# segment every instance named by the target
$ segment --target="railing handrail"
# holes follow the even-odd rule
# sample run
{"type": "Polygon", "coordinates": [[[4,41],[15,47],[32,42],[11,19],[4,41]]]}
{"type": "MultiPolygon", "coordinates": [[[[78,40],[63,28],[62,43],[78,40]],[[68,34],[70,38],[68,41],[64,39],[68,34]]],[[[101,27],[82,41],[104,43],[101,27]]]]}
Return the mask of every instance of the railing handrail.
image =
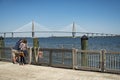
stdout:
{"type": "MultiPolygon", "coordinates": [[[[41,50],[52,50],[57,51],[55,50],[60,51],[58,50],[63,51],[71,51],[76,48],[67,49],[69,48],[42,48],[38,47],[40,51],[41,50]]],[[[85,52],[89,53],[87,52],[92,53],[100,53],[101,50],[82,50],[76,49],[76,50],[79,54],[80,52],[87,53],[85,52]]],[[[106,51],[105,53],[118,54],[120,54],[120,52],[112,51],[106,51]]],[[[12,49],[14,47],[0,47],[0,49],[12,49]]],[[[32,47],[28,47],[28,49],[30,48],[34,48],[32,47]]]]}
{"type": "Polygon", "coordinates": [[[85,52],[96,53],[100,53],[100,51],[94,50],[77,50],[78,54],[80,52],[87,53],[85,52]]]}

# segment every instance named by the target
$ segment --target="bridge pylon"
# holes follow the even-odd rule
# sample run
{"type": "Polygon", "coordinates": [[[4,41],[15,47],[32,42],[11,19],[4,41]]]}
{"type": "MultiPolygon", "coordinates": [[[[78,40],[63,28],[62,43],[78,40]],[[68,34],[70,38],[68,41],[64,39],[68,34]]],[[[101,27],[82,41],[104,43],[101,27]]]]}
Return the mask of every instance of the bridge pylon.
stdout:
{"type": "Polygon", "coordinates": [[[73,22],[72,33],[72,37],[75,38],[76,32],[75,26],[75,22],[73,22]]]}
{"type": "Polygon", "coordinates": [[[36,36],[35,35],[34,30],[34,21],[32,21],[32,37],[36,36]]]}

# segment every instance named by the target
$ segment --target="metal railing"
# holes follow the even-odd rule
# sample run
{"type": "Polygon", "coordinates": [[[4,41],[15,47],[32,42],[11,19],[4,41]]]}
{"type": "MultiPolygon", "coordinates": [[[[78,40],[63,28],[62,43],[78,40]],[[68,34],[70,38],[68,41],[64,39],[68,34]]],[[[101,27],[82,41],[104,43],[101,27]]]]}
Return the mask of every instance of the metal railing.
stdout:
{"type": "Polygon", "coordinates": [[[12,58],[11,53],[11,48],[9,47],[0,47],[0,60],[9,61],[11,61],[11,56],[12,58]]]}
{"type": "Polygon", "coordinates": [[[77,63],[76,68],[78,69],[87,70],[91,70],[104,72],[119,73],[120,73],[120,52],[106,52],[105,50],[97,51],[93,51],[83,50],[79,50],[77,53],[77,63]],[[87,54],[83,56],[82,55],[82,54],[87,54]],[[85,56],[86,56],[85,58],[81,58],[85,56]]]}
{"type": "Polygon", "coordinates": [[[100,70],[101,65],[100,64],[102,63],[101,60],[102,62],[101,58],[102,54],[101,56],[99,51],[94,51],[82,50],[78,50],[77,53],[77,63],[76,68],[79,69],[91,70],[95,70],[100,71],[101,69],[100,70]]]}
{"type": "MultiPolygon", "coordinates": [[[[56,67],[70,68],[84,70],[98,71],[103,72],[117,73],[120,74],[120,52],[108,52],[104,50],[98,51],[85,50],[69,49],[58,49],[42,48],[28,48],[28,50],[29,54],[27,58],[27,62],[30,64],[45,65],[56,67]],[[41,55],[40,53],[39,55],[40,51],[44,54],[41,55]]],[[[7,47],[3,48],[0,47],[0,60],[4,60],[11,61],[11,50],[10,46],[8,49],[7,47]]]]}
{"type": "Polygon", "coordinates": [[[72,54],[72,49],[57,49],[43,48],[33,48],[35,49],[31,48],[32,52],[33,52],[32,55],[32,60],[31,58],[32,62],[31,63],[41,64],[45,64],[51,66],[57,67],[61,67],[72,68],[73,64],[72,57],[73,59],[72,54]],[[39,55],[39,51],[42,51],[43,54],[42,57],[38,57],[41,55],[39,55]]]}
{"type": "Polygon", "coordinates": [[[107,52],[105,56],[105,71],[108,72],[119,72],[120,74],[120,53],[118,52],[107,52]]]}

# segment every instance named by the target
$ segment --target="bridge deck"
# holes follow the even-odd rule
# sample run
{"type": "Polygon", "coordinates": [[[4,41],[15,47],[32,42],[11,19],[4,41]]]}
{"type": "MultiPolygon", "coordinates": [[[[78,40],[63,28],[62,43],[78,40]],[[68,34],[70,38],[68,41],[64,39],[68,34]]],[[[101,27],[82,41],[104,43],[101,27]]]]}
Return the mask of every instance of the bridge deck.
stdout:
{"type": "Polygon", "coordinates": [[[97,72],[81,71],[77,70],[65,69],[59,68],[47,67],[43,66],[27,65],[21,66],[21,65],[9,63],[10,62],[4,62],[0,61],[0,80],[119,80],[120,78],[120,76],[118,74],[114,74],[102,73],[97,72]]]}

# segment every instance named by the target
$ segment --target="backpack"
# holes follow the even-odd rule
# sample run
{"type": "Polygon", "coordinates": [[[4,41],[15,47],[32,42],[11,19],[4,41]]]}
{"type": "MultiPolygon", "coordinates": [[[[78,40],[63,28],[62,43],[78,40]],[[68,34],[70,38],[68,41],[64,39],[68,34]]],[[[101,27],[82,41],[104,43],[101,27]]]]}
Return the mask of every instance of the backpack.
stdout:
{"type": "Polygon", "coordinates": [[[14,47],[15,50],[20,50],[20,46],[19,48],[21,42],[21,38],[18,42],[17,41],[14,47]]]}

